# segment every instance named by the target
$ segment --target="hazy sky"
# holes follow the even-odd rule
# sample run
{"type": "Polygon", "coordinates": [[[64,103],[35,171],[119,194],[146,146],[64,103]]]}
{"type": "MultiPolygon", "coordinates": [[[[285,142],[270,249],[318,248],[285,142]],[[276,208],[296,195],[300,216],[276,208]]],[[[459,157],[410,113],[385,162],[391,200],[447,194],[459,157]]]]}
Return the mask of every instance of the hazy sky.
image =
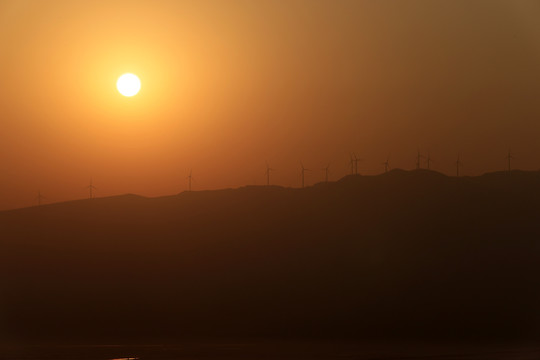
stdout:
{"type": "Polygon", "coordinates": [[[389,154],[391,167],[414,168],[416,149],[435,158],[433,169],[453,175],[455,158],[460,151],[465,165],[462,173],[472,175],[504,169],[507,150],[511,146],[517,168],[540,169],[540,1],[454,0],[288,1],[58,1],[0,0],[0,209],[32,205],[39,189],[51,202],[86,197],[85,187],[92,176],[99,197],[130,192],[154,197],[186,190],[188,170],[193,169],[194,189],[209,189],[265,183],[265,160],[274,168],[272,183],[287,186],[300,186],[300,161],[313,170],[305,175],[308,185],[324,179],[323,167],[331,161],[331,179],[345,175],[350,151],[365,159],[358,165],[362,174],[380,173],[389,154]],[[116,78],[127,71],[139,75],[143,87],[134,98],[123,98],[115,88],[116,78]]]}

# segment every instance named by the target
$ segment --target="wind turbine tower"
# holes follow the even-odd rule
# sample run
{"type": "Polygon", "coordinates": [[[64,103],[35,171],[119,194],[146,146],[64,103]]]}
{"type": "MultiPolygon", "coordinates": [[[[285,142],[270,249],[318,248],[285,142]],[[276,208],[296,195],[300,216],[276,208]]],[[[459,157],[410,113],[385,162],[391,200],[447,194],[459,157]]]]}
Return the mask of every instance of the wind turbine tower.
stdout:
{"type": "Polygon", "coordinates": [[[187,175],[188,183],[188,191],[192,192],[192,170],[190,170],[190,172],[188,176],[187,175]]]}
{"type": "Polygon", "coordinates": [[[38,197],[37,195],[36,199],[38,203],[38,206],[41,206],[42,202],[45,198],[41,193],[39,189],[38,192],[38,197]]]}
{"type": "Polygon", "coordinates": [[[93,192],[93,190],[97,190],[97,189],[93,184],[92,177],[90,180],[90,184],[85,188],[89,189],[89,198],[92,199],[94,197],[93,192]]]}
{"type": "Polygon", "coordinates": [[[420,153],[420,150],[417,151],[416,168],[417,170],[421,168],[421,159],[424,158],[420,153]]]}
{"type": "Polygon", "coordinates": [[[511,150],[508,150],[507,158],[508,162],[508,170],[510,173],[511,169],[511,161],[513,158],[513,154],[512,156],[511,150]]]}
{"type": "Polygon", "coordinates": [[[427,169],[430,170],[431,160],[432,162],[431,156],[430,158],[430,154],[428,151],[428,155],[426,159],[427,169]]]}
{"type": "Polygon", "coordinates": [[[275,170],[271,168],[270,169],[268,162],[266,162],[266,174],[267,182],[267,186],[270,186],[270,172],[273,171],[275,170]]]}
{"type": "Polygon", "coordinates": [[[389,164],[389,158],[388,156],[386,160],[383,164],[385,167],[385,173],[387,173],[390,167],[389,164]]]}
{"type": "Polygon", "coordinates": [[[462,168],[463,164],[461,160],[460,159],[460,154],[458,154],[457,160],[455,164],[456,164],[456,177],[459,177],[460,176],[460,172],[459,171],[461,166],[462,168]]]}
{"type": "Polygon", "coordinates": [[[305,168],[303,165],[303,163],[301,163],[301,170],[302,184],[302,188],[306,187],[305,186],[305,171],[310,171],[310,170],[305,168]]]}
{"type": "Polygon", "coordinates": [[[325,172],[325,182],[328,183],[329,179],[329,170],[330,164],[329,164],[323,169],[325,172]]]}
{"type": "Polygon", "coordinates": [[[353,153],[354,157],[354,163],[355,175],[358,175],[358,163],[361,159],[358,158],[355,153],[353,153]]]}

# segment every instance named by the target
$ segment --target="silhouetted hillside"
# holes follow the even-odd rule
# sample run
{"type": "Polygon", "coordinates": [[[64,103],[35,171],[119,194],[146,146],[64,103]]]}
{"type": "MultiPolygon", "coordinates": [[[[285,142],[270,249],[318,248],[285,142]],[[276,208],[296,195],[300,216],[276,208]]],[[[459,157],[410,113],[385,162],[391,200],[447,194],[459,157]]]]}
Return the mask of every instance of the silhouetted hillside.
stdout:
{"type": "Polygon", "coordinates": [[[218,191],[186,192],[174,196],[147,198],[131,195],[69,202],[1,212],[0,332],[10,339],[61,339],[107,341],[153,340],[211,336],[242,337],[250,336],[309,337],[528,338],[539,334],[540,314],[540,172],[493,173],[478,177],[451,178],[436,172],[394,170],[378,176],[348,176],[336,182],[322,183],[303,189],[253,186],[218,191]]]}

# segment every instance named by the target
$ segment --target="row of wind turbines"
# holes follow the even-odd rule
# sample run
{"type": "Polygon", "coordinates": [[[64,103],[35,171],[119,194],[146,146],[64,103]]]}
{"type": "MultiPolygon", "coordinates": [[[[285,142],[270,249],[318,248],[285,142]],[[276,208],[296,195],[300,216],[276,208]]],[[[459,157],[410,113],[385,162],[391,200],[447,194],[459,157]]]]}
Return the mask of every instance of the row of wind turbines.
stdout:
{"type": "MultiPolygon", "coordinates": [[[[422,160],[425,160],[426,168],[427,170],[431,170],[431,164],[433,161],[429,152],[427,156],[422,155],[420,151],[418,150],[416,158],[416,169],[422,169],[422,160]]],[[[362,159],[357,157],[355,153],[352,153],[348,164],[350,168],[350,175],[359,175],[358,167],[358,163],[364,159],[362,159]]],[[[457,159],[454,163],[456,167],[456,176],[460,177],[460,168],[464,167],[461,158],[461,154],[458,153],[457,159]]],[[[303,189],[305,186],[305,171],[312,171],[304,167],[303,163],[301,161],[301,184],[303,189]]],[[[270,173],[275,170],[269,167],[268,162],[266,162],[266,185],[270,186],[270,173]]],[[[512,171],[511,163],[513,156],[509,149],[507,156],[508,166],[508,171],[512,171]]],[[[383,164],[385,173],[390,170],[390,157],[388,156],[383,164]]],[[[329,174],[330,162],[326,167],[322,169],[325,173],[325,182],[329,182],[329,174]]],[[[190,181],[190,191],[191,189],[191,179],[190,181]]],[[[191,172],[190,174],[190,180],[191,178],[191,172]]]]}
{"type": "MultiPolygon", "coordinates": [[[[93,184],[93,180],[91,178],[90,181],[89,185],[84,188],[89,190],[89,199],[93,199],[94,197],[94,190],[98,190],[97,189],[93,184]]],[[[41,206],[43,202],[43,201],[47,199],[46,197],[42,195],[40,190],[38,190],[38,194],[36,198],[35,199],[37,202],[38,206],[41,206]]]]}
{"type": "MultiPolygon", "coordinates": [[[[416,169],[422,169],[422,160],[424,160],[426,165],[426,170],[431,170],[431,164],[433,161],[429,152],[427,156],[422,155],[420,151],[418,150],[416,158],[416,169]]],[[[358,164],[362,159],[357,157],[355,153],[351,153],[348,165],[350,168],[350,175],[359,175],[358,164]]],[[[93,199],[95,197],[94,192],[98,189],[93,185],[93,181],[91,178],[89,185],[85,187],[89,193],[89,199],[93,199]]],[[[267,161],[265,174],[267,187],[271,185],[270,173],[276,169],[270,167],[267,161]]],[[[302,162],[300,162],[301,168],[301,187],[305,188],[305,172],[313,170],[306,168],[302,162]]],[[[456,176],[460,177],[460,169],[464,166],[459,153],[457,159],[454,163],[456,167],[456,176]]],[[[42,205],[43,201],[47,199],[39,189],[37,196],[35,199],[38,206],[42,205]]],[[[511,163],[514,158],[512,152],[509,150],[507,154],[507,170],[512,171],[511,163]]],[[[321,170],[325,173],[324,179],[325,183],[329,181],[330,168],[331,162],[326,167],[321,170]]],[[[186,178],[188,181],[188,191],[192,192],[192,183],[193,181],[192,170],[190,170],[189,174],[186,178]]],[[[389,155],[383,163],[385,173],[390,170],[390,158],[389,155]]]]}

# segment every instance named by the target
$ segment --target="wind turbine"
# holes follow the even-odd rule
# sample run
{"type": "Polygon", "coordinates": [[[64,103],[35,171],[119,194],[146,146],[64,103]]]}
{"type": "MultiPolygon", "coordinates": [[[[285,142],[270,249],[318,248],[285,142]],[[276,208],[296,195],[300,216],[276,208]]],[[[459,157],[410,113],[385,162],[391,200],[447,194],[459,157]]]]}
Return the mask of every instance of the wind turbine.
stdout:
{"type": "Polygon", "coordinates": [[[354,157],[355,173],[355,175],[358,175],[358,163],[361,159],[358,158],[355,153],[353,153],[354,157]]]}
{"type": "Polygon", "coordinates": [[[508,164],[508,170],[510,173],[511,169],[511,160],[514,158],[512,154],[510,149],[509,148],[507,156],[508,164]]]}
{"type": "Polygon", "coordinates": [[[389,162],[389,155],[386,160],[383,164],[385,167],[385,173],[387,173],[390,167],[389,162]]]}
{"type": "Polygon", "coordinates": [[[36,199],[38,203],[38,206],[41,206],[42,202],[42,200],[46,199],[41,193],[39,189],[38,191],[38,197],[37,195],[36,199]]]}
{"type": "Polygon", "coordinates": [[[271,168],[270,169],[268,162],[266,162],[266,172],[265,172],[267,180],[267,186],[270,186],[270,172],[275,170],[271,168]]]}
{"type": "Polygon", "coordinates": [[[302,188],[306,187],[305,186],[305,171],[310,171],[310,170],[304,167],[302,161],[301,164],[301,168],[302,184],[302,188]]]}
{"type": "Polygon", "coordinates": [[[329,171],[330,163],[328,163],[328,165],[323,169],[325,172],[325,182],[328,183],[329,175],[329,171]]]}
{"type": "Polygon", "coordinates": [[[97,190],[97,189],[93,184],[92,178],[91,177],[89,186],[86,187],[86,189],[89,189],[89,198],[92,199],[93,197],[93,190],[97,190]]]}
{"type": "Polygon", "coordinates": [[[457,161],[455,162],[456,166],[456,177],[457,177],[461,176],[459,174],[460,167],[463,167],[463,164],[461,160],[460,159],[460,154],[458,153],[457,161]]]}
{"type": "Polygon", "coordinates": [[[354,155],[350,154],[350,160],[349,162],[351,171],[351,175],[354,175],[354,163],[355,159],[354,161],[353,156],[354,155]]]}
{"type": "Polygon", "coordinates": [[[428,151],[428,155],[426,159],[427,169],[430,170],[431,160],[432,162],[431,156],[430,158],[430,154],[428,151]]]}
{"type": "Polygon", "coordinates": [[[190,172],[188,176],[187,175],[188,183],[188,191],[192,192],[192,170],[190,170],[190,172]]]}
{"type": "Polygon", "coordinates": [[[425,157],[420,154],[420,150],[417,151],[416,168],[417,170],[421,168],[421,159],[425,157]]]}

